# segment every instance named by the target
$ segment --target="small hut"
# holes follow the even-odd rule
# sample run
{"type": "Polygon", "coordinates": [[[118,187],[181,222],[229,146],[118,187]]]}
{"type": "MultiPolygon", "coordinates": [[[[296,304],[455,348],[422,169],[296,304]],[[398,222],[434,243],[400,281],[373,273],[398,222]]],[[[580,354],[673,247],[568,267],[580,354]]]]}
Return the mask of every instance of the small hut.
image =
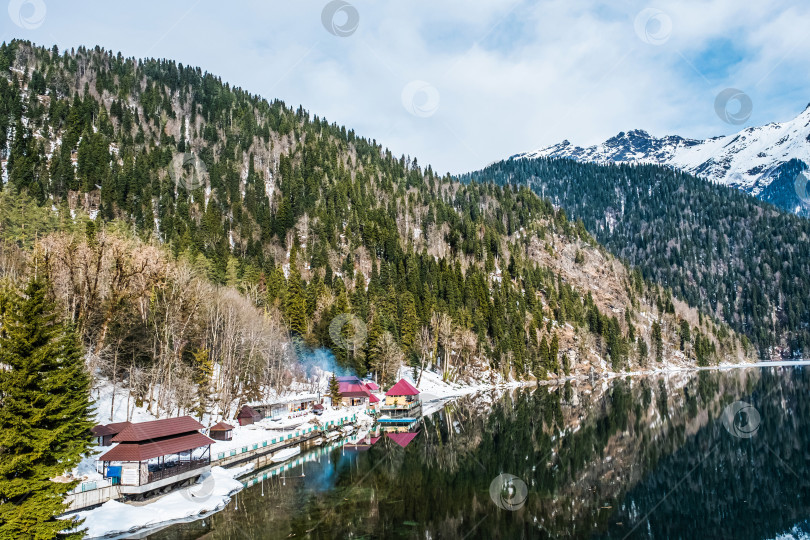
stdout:
{"type": "Polygon", "coordinates": [[[235,427],[228,424],[223,421],[216,424],[209,429],[209,437],[212,439],[222,441],[228,441],[232,439],[232,431],[235,427]]]}
{"type": "Polygon", "coordinates": [[[380,400],[376,395],[372,394],[370,394],[368,407],[367,407],[370,411],[375,413],[379,411],[380,405],[380,400]]]}
{"type": "Polygon", "coordinates": [[[242,426],[249,425],[259,421],[262,419],[262,416],[255,411],[254,409],[247,405],[244,405],[239,412],[237,416],[237,419],[241,427],[242,426]]]}
{"type": "Polygon", "coordinates": [[[313,405],[313,410],[314,414],[318,415],[322,415],[324,412],[324,405],[320,403],[315,403],[317,404],[313,405]]]}
{"type": "Polygon", "coordinates": [[[92,434],[96,439],[97,445],[104,447],[112,445],[112,438],[131,425],[131,422],[126,421],[124,422],[113,423],[106,425],[98,424],[90,430],[92,434]]]}

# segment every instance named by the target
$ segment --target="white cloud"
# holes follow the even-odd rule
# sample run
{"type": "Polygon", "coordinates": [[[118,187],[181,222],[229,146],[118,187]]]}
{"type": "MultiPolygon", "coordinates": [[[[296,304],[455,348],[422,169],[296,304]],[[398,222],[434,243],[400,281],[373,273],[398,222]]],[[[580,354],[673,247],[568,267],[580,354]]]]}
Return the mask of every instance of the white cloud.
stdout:
{"type": "Polygon", "coordinates": [[[389,147],[397,154],[409,154],[441,171],[463,172],[518,152],[568,139],[580,144],[592,144],[624,130],[641,127],[657,134],[674,133],[701,138],[733,130],[714,114],[714,96],[728,86],[748,91],[755,103],[751,124],[786,119],[801,110],[810,97],[802,95],[810,80],[810,60],[804,40],[810,17],[810,4],[796,0],[753,3],[734,0],[673,0],[648,3],[552,0],[544,3],[500,1],[392,2],[353,1],[361,19],[356,32],[345,39],[329,34],[320,23],[325,1],[269,2],[256,0],[235,6],[212,1],[167,5],[150,0],[123,7],[99,2],[64,5],[49,2],[46,22],[33,31],[6,24],[6,38],[21,37],[59,46],[98,45],[132,56],[159,56],[202,67],[243,88],[271,99],[278,98],[349,127],[389,147]],[[671,36],[659,47],[642,42],[634,31],[634,18],[647,6],[661,10],[672,19],[671,36]],[[413,80],[427,81],[440,92],[436,113],[423,118],[409,113],[402,103],[402,89],[413,80]],[[724,47],[713,60],[711,47],[724,47]]]}

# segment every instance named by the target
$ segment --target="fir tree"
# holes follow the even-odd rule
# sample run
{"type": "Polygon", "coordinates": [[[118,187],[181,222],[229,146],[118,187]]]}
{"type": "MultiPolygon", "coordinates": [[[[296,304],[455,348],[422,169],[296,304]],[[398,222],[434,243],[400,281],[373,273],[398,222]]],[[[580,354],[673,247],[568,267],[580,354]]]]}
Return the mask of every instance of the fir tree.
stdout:
{"type": "Polygon", "coordinates": [[[655,350],[656,360],[657,362],[661,362],[663,359],[663,350],[662,329],[660,323],[656,321],[657,322],[653,322],[652,328],[652,332],[653,344],[655,350]]]}
{"type": "Polygon", "coordinates": [[[300,274],[294,269],[291,273],[285,301],[285,312],[288,329],[296,336],[303,336],[306,331],[306,298],[300,274]]]}
{"type": "Polygon", "coordinates": [[[549,347],[549,355],[550,369],[555,372],[559,372],[558,354],[559,356],[559,339],[557,334],[555,333],[552,338],[551,343],[549,347]]]}
{"type": "Polygon", "coordinates": [[[333,407],[339,407],[342,399],[339,383],[335,374],[333,373],[329,381],[329,387],[328,394],[330,397],[333,407]]]}
{"type": "Polygon", "coordinates": [[[52,478],[62,475],[76,465],[92,446],[91,427],[90,379],[85,369],[80,343],[74,331],[57,320],[54,307],[46,298],[46,283],[35,279],[29,282],[23,294],[8,291],[2,297],[2,333],[0,339],[0,416],[0,538],[81,538],[83,533],[61,534],[67,523],[55,517],[65,511],[64,496],[77,482],[52,482],[52,478]]]}
{"type": "Polygon", "coordinates": [[[400,340],[403,350],[409,350],[413,344],[419,327],[419,322],[414,295],[410,292],[405,292],[402,297],[402,314],[400,328],[401,335],[400,340]]]}

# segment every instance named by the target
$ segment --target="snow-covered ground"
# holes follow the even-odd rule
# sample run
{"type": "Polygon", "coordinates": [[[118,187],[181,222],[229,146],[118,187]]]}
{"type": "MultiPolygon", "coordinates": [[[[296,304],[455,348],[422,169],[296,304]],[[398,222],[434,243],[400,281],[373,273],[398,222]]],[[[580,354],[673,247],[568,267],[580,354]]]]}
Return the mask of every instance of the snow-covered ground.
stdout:
{"type": "Polygon", "coordinates": [[[86,529],[88,538],[125,536],[130,533],[167,523],[191,518],[196,519],[220,510],[231,500],[231,496],[243,488],[242,483],[235,478],[252,470],[252,465],[236,469],[225,469],[221,467],[215,467],[209,472],[201,476],[197,484],[173,492],[143,505],[126,504],[116,501],[109,501],[97,508],[68,516],[65,519],[82,518],[84,522],[79,528],[86,529]]]}
{"type": "Polygon", "coordinates": [[[231,424],[236,426],[232,432],[232,441],[217,441],[211,447],[211,458],[216,459],[221,452],[226,454],[232,450],[240,450],[245,447],[252,448],[253,444],[261,444],[266,441],[268,445],[286,438],[290,435],[294,436],[317,425],[325,425],[330,422],[339,423],[340,419],[350,419],[356,415],[358,425],[370,425],[373,421],[365,412],[365,407],[353,407],[334,409],[326,404],[324,412],[320,417],[312,413],[293,418],[293,423],[286,419],[275,422],[269,419],[265,419],[255,424],[240,427],[235,421],[231,424]],[[274,429],[281,426],[287,429],[274,429]]]}

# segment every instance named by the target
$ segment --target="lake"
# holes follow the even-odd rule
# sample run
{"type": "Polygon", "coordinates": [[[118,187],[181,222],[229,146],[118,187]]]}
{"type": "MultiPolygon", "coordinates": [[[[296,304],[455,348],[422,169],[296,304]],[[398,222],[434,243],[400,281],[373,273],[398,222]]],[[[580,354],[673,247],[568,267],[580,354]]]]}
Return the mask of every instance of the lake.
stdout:
{"type": "Polygon", "coordinates": [[[810,492],[807,481],[810,463],[810,367],[771,367],[667,374],[484,393],[454,400],[420,422],[415,437],[384,436],[365,447],[335,447],[263,480],[264,471],[222,511],[198,522],[177,524],[148,536],[155,540],[263,538],[454,538],[721,538],[750,539],[804,537],[810,529],[810,492]]]}

